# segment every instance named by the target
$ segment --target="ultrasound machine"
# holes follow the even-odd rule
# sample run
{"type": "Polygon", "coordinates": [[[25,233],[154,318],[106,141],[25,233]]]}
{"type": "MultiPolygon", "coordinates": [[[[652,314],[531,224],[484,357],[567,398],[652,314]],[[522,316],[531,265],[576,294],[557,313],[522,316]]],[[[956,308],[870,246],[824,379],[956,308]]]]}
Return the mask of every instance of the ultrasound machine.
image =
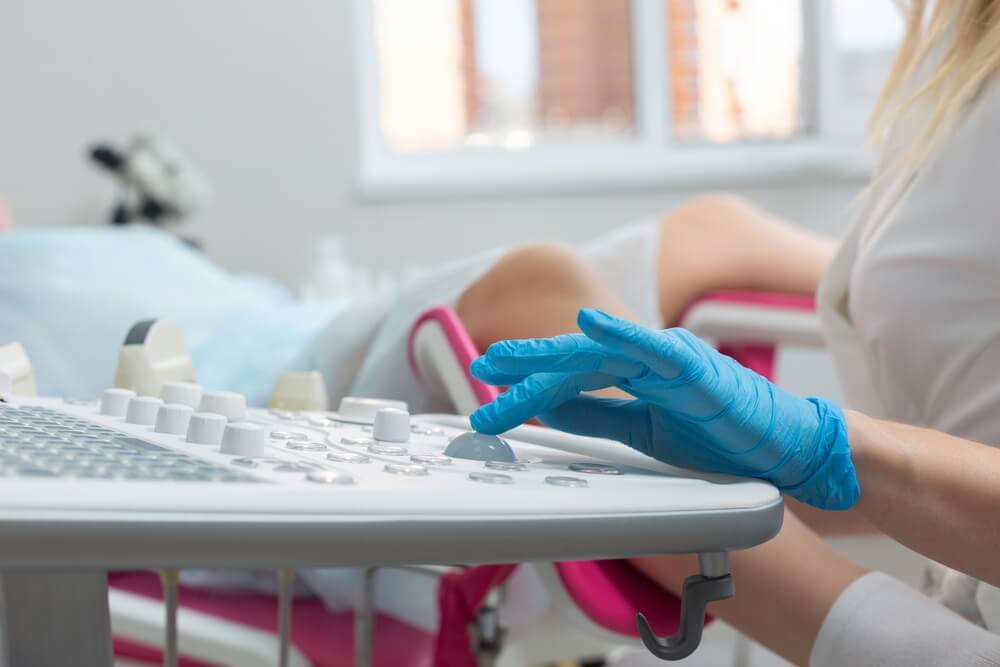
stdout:
{"type": "Polygon", "coordinates": [[[374,397],[348,397],[327,411],[321,382],[306,372],[281,379],[270,409],[248,408],[242,394],[204,391],[197,383],[181,337],[168,321],[138,323],[126,336],[113,386],[94,402],[35,397],[29,360],[15,343],[0,349],[0,665],[111,665],[107,571],[146,568],[162,572],[167,610],[164,662],[176,665],[176,580],[178,568],[270,568],[282,573],[280,664],[288,664],[287,629],[292,620],[288,594],[294,569],[309,567],[366,567],[598,559],[681,553],[699,554],[700,574],[687,580],[677,635],[660,640],[640,615],[639,626],[645,646],[665,660],[687,657],[700,642],[706,603],[734,594],[727,553],[764,543],[779,531],[784,510],[779,492],[766,482],[690,473],[655,461],[615,442],[568,435],[528,424],[497,438],[472,432],[465,416],[409,413],[406,403],[374,397]]]}

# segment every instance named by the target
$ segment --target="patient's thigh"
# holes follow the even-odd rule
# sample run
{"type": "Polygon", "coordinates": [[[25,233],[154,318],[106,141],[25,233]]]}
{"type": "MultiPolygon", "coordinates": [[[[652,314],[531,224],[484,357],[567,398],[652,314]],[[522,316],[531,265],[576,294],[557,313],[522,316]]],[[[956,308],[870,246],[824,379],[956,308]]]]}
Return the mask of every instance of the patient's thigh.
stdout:
{"type": "Polygon", "coordinates": [[[457,313],[480,350],[501,339],[553,336],[577,330],[576,319],[578,311],[585,307],[600,308],[623,317],[634,318],[634,314],[577,251],[555,244],[533,244],[519,247],[507,252],[490,270],[463,292],[457,304],[457,313]]]}

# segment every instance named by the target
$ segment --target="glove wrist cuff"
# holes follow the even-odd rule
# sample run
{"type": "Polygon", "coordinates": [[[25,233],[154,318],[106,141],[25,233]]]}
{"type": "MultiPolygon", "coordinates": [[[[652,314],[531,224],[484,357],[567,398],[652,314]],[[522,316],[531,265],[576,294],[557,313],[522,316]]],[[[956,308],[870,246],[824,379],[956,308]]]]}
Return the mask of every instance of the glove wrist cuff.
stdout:
{"type": "Polygon", "coordinates": [[[846,423],[840,408],[821,398],[808,398],[816,406],[824,430],[828,431],[827,436],[828,446],[825,457],[817,468],[806,480],[794,485],[779,487],[781,491],[807,504],[826,510],[844,510],[853,506],[860,497],[861,491],[851,457],[846,423]]]}

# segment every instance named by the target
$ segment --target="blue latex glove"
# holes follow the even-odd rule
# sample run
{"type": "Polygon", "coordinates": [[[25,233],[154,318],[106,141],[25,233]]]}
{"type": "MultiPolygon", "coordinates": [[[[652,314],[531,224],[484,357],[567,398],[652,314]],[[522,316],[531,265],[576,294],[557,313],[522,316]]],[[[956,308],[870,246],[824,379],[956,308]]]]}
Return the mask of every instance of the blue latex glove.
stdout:
{"type": "Polygon", "coordinates": [[[565,431],[617,440],[661,461],[691,469],[765,479],[798,500],[825,509],[847,509],[861,496],[850,453],[842,410],[822,398],[801,398],[785,391],[702,342],[685,329],[653,331],[596,310],[582,310],[577,321],[582,332],[548,339],[505,341],[491,346],[471,367],[473,375],[487,383],[512,386],[494,402],[480,408],[470,417],[475,430],[496,435],[538,415],[545,424],[565,431]],[[600,398],[580,393],[615,386],[634,396],[636,400],[600,398]]]}

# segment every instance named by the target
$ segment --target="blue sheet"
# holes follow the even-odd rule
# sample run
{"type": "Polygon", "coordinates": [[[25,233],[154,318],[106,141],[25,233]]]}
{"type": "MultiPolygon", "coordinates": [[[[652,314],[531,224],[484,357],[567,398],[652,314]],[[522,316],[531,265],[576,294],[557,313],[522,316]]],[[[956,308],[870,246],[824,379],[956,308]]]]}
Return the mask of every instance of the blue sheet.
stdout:
{"type": "Polygon", "coordinates": [[[111,383],[120,347],[129,328],[139,319],[168,318],[182,329],[194,361],[198,381],[208,389],[227,389],[245,393],[252,404],[265,404],[275,379],[283,371],[315,368],[316,342],[320,333],[350,306],[346,301],[308,303],[300,301],[279,284],[260,276],[228,273],[169,234],[149,227],[28,228],[0,234],[0,343],[19,341],[31,355],[40,394],[78,398],[95,398],[111,383]]]}

